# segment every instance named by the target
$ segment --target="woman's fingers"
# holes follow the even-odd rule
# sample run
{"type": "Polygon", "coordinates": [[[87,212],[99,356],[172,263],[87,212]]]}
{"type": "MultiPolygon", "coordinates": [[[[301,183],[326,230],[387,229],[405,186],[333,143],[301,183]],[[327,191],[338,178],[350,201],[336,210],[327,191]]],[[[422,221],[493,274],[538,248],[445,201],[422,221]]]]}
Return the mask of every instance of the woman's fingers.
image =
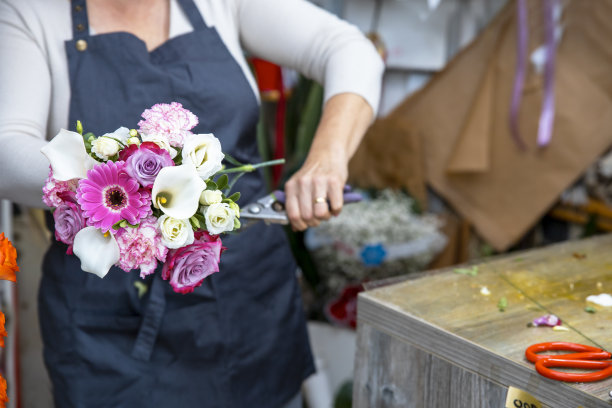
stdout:
{"type": "Polygon", "coordinates": [[[329,210],[328,197],[328,189],[327,180],[324,178],[315,178],[313,185],[313,209],[314,215],[317,220],[325,220],[329,219],[331,215],[329,210]]]}
{"type": "Polygon", "coordinates": [[[342,209],[344,203],[343,200],[344,190],[344,184],[336,179],[330,179],[328,182],[328,191],[329,209],[330,213],[335,216],[339,215],[342,209]]]}
{"type": "Polygon", "coordinates": [[[298,198],[301,216],[302,220],[310,227],[314,227],[319,225],[319,221],[314,215],[314,207],[313,209],[314,199],[312,194],[313,188],[313,182],[311,177],[303,177],[298,180],[299,190],[299,194],[298,198]]]}
{"type": "Polygon", "coordinates": [[[327,220],[333,215],[338,215],[343,207],[343,183],[336,178],[332,177],[322,177],[296,176],[287,182],[285,186],[286,200],[286,209],[289,220],[294,230],[303,230],[309,227],[314,227],[319,225],[321,221],[327,220]]]}
{"type": "Polygon", "coordinates": [[[286,183],[285,188],[286,197],[285,208],[287,215],[293,229],[300,231],[304,230],[308,227],[301,215],[300,206],[298,199],[298,195],[297,186],[294,180],[290,180],[290,181],[286,183]]]}

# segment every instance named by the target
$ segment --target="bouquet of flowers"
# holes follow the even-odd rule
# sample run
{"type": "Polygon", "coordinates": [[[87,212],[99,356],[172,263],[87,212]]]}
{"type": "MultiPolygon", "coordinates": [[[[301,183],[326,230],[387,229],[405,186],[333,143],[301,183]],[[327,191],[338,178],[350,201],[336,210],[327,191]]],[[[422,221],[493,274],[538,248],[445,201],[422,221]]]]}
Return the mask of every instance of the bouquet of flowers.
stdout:
{"type": "Polygon", "coordinates": [[[236,203],[241,193],[228,194],[238,177],[259,167],[282,163],[278,160],[253,165],[240,163],[222,152],[220,141],[212,134],[195,134],[190,131],[198,124],[198,118],[179,103],[157,104],[143,113],[138,130],[121,127],[114,132],[97,137],[91,133],[84,133],[81,123],[77,122],[77,133],[62,129],[41,151],[50,161],[49,176],[43,188],[43,200],[53,211],[56,239],[68,245],[67,253],[73,253],[80,259],[82,270],[104,277],[114,264],[126,272],[139,268],[141,278],[154,273],[159,262],[163,263],[162,278],[168,281],[177,293],[190,293],[208,276],[219,271],[220,256],[223,249],[220,234],[238,229],[240,208],[236,203]],[[223,164],[224,159],[236,166],[228,169],[223,164]],[[230,183],[227,173],[237,174],[230,183]]]}

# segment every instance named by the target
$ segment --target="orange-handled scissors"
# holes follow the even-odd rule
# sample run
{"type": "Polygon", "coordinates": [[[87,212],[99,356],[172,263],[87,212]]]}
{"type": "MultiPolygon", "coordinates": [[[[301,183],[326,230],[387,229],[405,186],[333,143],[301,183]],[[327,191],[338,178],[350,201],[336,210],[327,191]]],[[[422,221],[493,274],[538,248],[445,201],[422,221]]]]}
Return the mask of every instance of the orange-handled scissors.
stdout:
{"type": "Polygon", "coordinates": [[[543,376],[556,380],[570,382],[590,382],[602,380],[612,376],[612,366],[611,353],[595,347],[575,343],[563,342],[547,342],[532,345],[526,349],[525,355],[528,361],[535,363],[536,371],[543,376]],[[549,367],[574,368],[593,370],[599,369],[600,370],[583,373],[571,373],[553,370],[549,367]],[[537,354],[545,351],[570,351],[570,353],[553,355],[537,354]]]}

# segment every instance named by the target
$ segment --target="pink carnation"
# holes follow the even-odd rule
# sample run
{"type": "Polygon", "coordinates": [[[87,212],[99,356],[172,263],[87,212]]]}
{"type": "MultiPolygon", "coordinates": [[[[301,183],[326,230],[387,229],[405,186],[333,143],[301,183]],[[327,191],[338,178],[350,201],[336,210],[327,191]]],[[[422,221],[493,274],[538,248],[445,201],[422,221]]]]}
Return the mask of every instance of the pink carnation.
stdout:
{"type": "Polygon", "coordinates": [[[120,258],[118,266],[125,271],[128,272],[134,269],[140,268],[140,277],[144,277],[154,272],[157,265],[157,261],[164,262],[167,256],[168,250],[161,242],[161,236],[157,227],[157,219],[153,216],[149,216],[141,221],[140,225],[136,228],[129,228],[121,229],[116,235],[116,239],[120,252],[120,258]]]}
{"type": "Polygon", "coordinates": [[[53,178],[53,172],[50,166],[49,175],[43,187],[43,194],[42,201],[48,206],[54,208],[59,206],[67,201],[76,201],[75,197],[75,193],[78,184],[78,180],[74,179],[66,181],[59,181],[53,178]]]}
{"type": "Polygon", "coordinates": [[[192,112],[182,107],[182,104],[173,101],[171,104],[157,104],[142,113],[143,120],[138,123],[139,131],[144,134],[156,134],[165,136],[171,146],[178,147],[183,147],[185,137],[192,134],[190,130],[198,124],[198,119],[192,112]]]}

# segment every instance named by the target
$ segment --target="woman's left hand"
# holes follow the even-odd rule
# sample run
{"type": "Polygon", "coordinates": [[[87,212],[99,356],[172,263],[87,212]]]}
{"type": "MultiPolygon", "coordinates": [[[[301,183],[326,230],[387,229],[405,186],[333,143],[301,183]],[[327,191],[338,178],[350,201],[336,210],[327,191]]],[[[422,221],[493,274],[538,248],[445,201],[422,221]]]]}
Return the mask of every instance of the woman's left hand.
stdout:
{"type": "Polygon", "coordinates": [[[342,153],[333,154],[332,152],[311,152],[308,158],[299,171],[295,173],[285,185],[286,201],[286,211],[292,227],[296,230],[303,230],[309,227],[319,226],[320,221],[329,219],[333,215],[339,215],[343,205],[343,188],[346,182],[348,174],[347,165],[348,161],[342,157],[342,153]]]}
{"type": "Polygon", "coordinates": [[[343,206],[343,190],[348,177],[348,162],[356,150],[372,119],[373,111],[369,104],[361,97],[355,94],[343,93],[334,96],[328,100],[324,108],[322,117],[304,165],[285,184],[286,201],[285,206],[289,220],[294,230],[303,230],[309,227],[315,227],[322,221],[339,214],[343,206]]]}

